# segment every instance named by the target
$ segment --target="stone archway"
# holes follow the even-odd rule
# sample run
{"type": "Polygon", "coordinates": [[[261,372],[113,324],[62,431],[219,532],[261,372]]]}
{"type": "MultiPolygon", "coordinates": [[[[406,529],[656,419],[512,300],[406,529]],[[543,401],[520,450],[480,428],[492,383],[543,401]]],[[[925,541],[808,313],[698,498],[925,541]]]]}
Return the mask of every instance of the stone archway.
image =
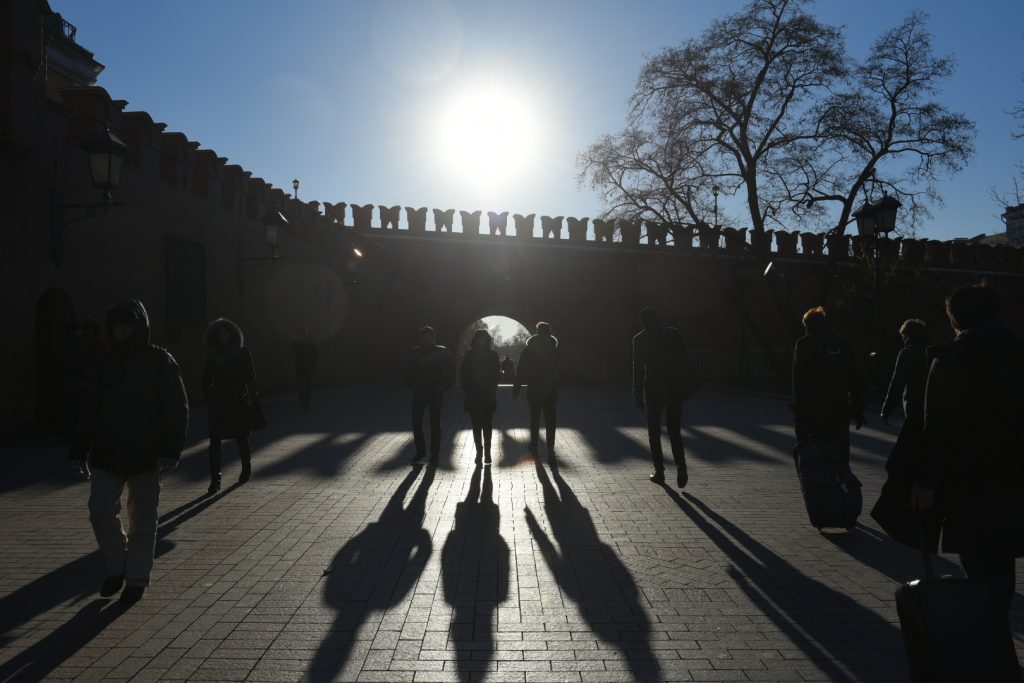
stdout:
{"type": "Polygon", "coordinates": [[[64,354],[69,325],[75,321],[75,309],[70,295],[61,288],[53,287],[44,291],[37,301],[35,312],[34,350],[35,354],[35,404],[34,417],[37,430],[51,433],[59,433],[63,427],[64,403],[64,354]]]}

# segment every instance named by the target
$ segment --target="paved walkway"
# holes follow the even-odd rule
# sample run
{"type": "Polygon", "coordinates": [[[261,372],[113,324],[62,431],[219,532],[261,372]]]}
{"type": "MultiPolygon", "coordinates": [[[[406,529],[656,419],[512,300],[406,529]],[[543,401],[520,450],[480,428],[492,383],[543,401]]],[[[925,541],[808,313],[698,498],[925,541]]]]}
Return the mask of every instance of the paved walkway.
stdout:
{"type": "MultiPolygon", "coordinates": [[[[685,419],[692,481],[683,494],[651,484],[641,415],[622,393],[567,391],[562,399],[557,468],[526,455],[525,410],[502,389],[494,467],[474,469],[468,423],[454,394],[446,408],[446,445],[438,468],[411,468],[406,396],[399,388],[378,386],[320,395],[311,413],[299,413],[287,400],[268,406],[272,425],[256,439],[253,481],[207,497],[202,415],[197,415],[182,468],[165,479],[154,582],[142,603],[127,609],[96,594],[103,573],[86,516],[87,486],[68,474],[55,444],[0,451],[5,470],[0,494],[0,679],[62,680],[673,681],[907,680],[893,597],[896,584],[919,574],[916,554],[884,538],[865,512],[854,534],[823,535],[808,525],[790,458],[792,439],[784,401],[707,390],[688,407],[685,419]]],[[[853,437],[853,460],[869,509],[880,490],[884,459],[896,432],[873,423],[853,437]]],[[[226,446],[226,482],[238,474],[232,446],[226,446]]],[[[1014,610],[1015,631],[1024,634],[1024,610],[1014,610]]]]}

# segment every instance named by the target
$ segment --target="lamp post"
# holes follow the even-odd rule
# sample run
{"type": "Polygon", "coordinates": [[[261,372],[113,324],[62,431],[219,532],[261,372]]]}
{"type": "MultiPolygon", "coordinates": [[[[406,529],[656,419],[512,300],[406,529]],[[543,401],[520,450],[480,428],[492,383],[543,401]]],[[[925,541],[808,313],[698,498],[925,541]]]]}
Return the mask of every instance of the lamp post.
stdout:
{"type": "MultiPolygon", "coordinates": [[[[895,228],[897,214],[901,204],[898,200],[884,192],[879,200],[871,200],[868,195],[865,200],[853,213],[859,235],[870,238],[873,246],[874,290],[873,294],[872,343],[876,349],[869,356],[877,360],[879,356],[877,350],[880,346],[879,311],[881,267],[880,269],[881,243],[895,228]]],[[[875,185],[880,182],[871,177],[875,185]]]]}
{"type": "Polygon", "coordinates": [[[717,184],[713,184],[712,191],[714,199],[714,226],[716,230],[719,228],[718,210],[718,197],[721,190],[720,186],[717,184]]]}
{"type": "Polygon", "coordinates": [[[244,318],[245,305],[244,288],[244,278],[247,271],[275,262],[281,258],[278,252],[282,230],[289,223],[277,206],[269,208],[261,219],[264,229],[265,242],[270,251],[270,256],[251,256],[247,257],[242,255],[242,248],[243,234],[241,217],[239,221],[237,281],[241,314],[244,318]],[[254,264],[248,270],[245,264],[254,264]]]}
{"type": "Polygon", "coordinates": [[[294,192],[294,197],[297,201],[299,198],[299,194],[298,194],[300,183],[299,179],[293,179],[292,185],[294,192]]]}
{"type": "Polygon", "coordinates": [[[110,208],[123,205],[111,201],[113,191],[119,187],[123,162],[128,146],[107,126],[104,130],[93,134],[81,140],[80,146],[87,154],[92,185],[102,193],[100,202],[68,203],[63,201],[60,179],[61,161],[61,141],[57,140],[55,150],[55,162],[54,183],[50,195],[50,252],[54,264],[59,265],[63,255],[64,232],[67,226],[77,221],[94,218],[98,209],[106,214],[110,208]],[[83,209],[84,213],[73,218],[66,218],[65,211],[69,209],[83,209]]]}

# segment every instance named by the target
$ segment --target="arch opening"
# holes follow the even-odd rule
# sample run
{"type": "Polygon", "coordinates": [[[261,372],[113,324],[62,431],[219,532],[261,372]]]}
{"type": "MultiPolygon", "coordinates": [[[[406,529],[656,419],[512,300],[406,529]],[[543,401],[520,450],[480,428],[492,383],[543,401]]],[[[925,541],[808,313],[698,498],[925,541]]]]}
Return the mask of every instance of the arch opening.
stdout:
{"type": "MultiPolygon", "coordinates": [[[[525,345],[531,333],[523,323],[511,317],[499,315],[490,315],[479,319],[469,324],[465,329],[460,337],[456,352],[456,359],[457,367],[461,367],[462,356],[469,347],[472,337],[478,329],[485,329],[492,335],[492,347],[498,354],[504,364],[507,357],[514,364],[518,364],[519,356],[525,345]]],[[[511,384],[514,379],[514,373],[503,372],[500,384],[511,384]]]]}

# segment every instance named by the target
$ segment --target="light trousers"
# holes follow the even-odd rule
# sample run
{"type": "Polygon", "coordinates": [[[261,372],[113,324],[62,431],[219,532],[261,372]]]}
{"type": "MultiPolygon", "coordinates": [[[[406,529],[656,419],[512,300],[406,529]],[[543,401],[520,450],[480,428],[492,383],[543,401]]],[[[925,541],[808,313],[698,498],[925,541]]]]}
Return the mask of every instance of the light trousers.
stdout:
{"type": "Polygon", "coordinates": [[[153,565],[158,522],[158,508],[162,477],[158,469],[126,476],[94,467],[92,473],[89,506],[90,520],[105,564],[108,577],[124,575],[126,584],[133,586],[148,586],[153,565]],[[128,490],[127,503],[128,531],[123,527],[120,514],[122,493],[127,485],[128,490]]]}

